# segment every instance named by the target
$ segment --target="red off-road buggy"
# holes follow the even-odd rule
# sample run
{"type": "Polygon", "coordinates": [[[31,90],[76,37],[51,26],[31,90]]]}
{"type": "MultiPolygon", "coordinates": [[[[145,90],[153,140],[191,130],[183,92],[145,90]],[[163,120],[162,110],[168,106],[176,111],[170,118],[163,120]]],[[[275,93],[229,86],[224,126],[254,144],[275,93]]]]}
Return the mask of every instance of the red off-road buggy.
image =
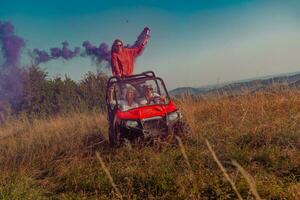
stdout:
{"type": "Polygon", "coordinates": [[[138,138],[148,138],[159,137],[164,138],[172,134],[182,134],[185,130],[187,126],[182,119],[182,115],[169,96],[164,83],[162,79],[155,76],[154,72],[149,71],[138,74],[129,76],[121,80],[116,77],[109,78],[107,86],[106,99],[108,111],[109,129],[109,141],[112,146],[118,144],[126,139],[131,140],[138,138]],[[131,106],[127,101],[129,91],[134,94],[131,106]],[[150,98],[145,94],[148,92],[152,92],[152,97],[150,98]]]}

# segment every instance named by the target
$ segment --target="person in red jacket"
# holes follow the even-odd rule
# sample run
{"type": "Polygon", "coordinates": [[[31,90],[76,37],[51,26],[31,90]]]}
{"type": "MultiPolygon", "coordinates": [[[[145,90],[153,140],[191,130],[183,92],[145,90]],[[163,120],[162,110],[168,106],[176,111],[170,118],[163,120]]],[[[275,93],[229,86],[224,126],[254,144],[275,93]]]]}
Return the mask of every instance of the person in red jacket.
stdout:
{"type": "Polygon", "coordinates": [[[113,42],[111,54],[111,61],[112,73],[113,75],[118,77],[121,79],[127,76],[133,75],[135,58],[139,55],[140,55],[145,46],[148,41],[148,36],[150,29],[146,27],[140,36],[135,44],[132,48],[127,47],[129,48],[123,46],[123,42],[121,40],[117,39],[113,42]]]}

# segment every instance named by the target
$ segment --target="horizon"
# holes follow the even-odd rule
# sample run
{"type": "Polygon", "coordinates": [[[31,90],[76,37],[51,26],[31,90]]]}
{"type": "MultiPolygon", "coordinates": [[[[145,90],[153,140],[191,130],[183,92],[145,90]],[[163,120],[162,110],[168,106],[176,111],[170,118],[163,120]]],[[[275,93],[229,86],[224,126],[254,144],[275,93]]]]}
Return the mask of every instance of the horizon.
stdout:
{"type": "Polygon", "coordinates": [[[204,85],[197,87],[183,86],[177,87],[168,91],[172,91],[178,89],[190,88],[195,89],[203,89],[211,87],[221,87],[229,85],[235,83],[240,83],[252,81],[257,80],[264,80],[276,78],[280,77],[289,76],[300,75],[300,71],[296,71],[296,72],[285,73],[269,75],[264,76],[254,77],[246,79],[235,80],[226,82],[215,83],[215,84],[204,85]]]}
{"type": "MultiPolygon", "coordinates": [[[[3,1],[0,10],[0,21],[10,21],[15,27],[15,34],[25,39],[26,43],[22,56],[22,66],[31,63],[26,52],[35,48],[47,50],[53,47],[61,47],[61,42],[68,41],[71,49],[77,46],[81,46],[83,41],[88,40],[97,46],[103,41],[110,46],[115,38],[121,38],[125,44],[132,44],[145,26],[149,26],[151,30],[150,42],[143,53],[137,60],[135,68],[136,73],[152,70],[164,79],[169,90],[179,87],[198,87],[220,83],[232,82],[260,77],[299,72],[300,57],[296,54],[300,51],[300,15],[297,11],[300,6],[300,2],[294,1],[285,2],[275,1],[244,1],[240,0],[215,2],[199,1],[190,1],[189,5],[181,1],[175,3],[170,1],[113,1],[107,2],[93,0],[88,3],[84,1],[76,0],[72,2],[60,2],[56,0],[41,2],[32,0],[25,2],[3,1]]],[[[57,60],[40,65],[41,68],[47,70],[50,76],[62,76],[66,74],[77,81],[88,71],[96,72],[97,66],[87,58],[75,58],[69,61],[57,60]]],[[[110,75],[110,70],[105,71],[110,75]]]]}

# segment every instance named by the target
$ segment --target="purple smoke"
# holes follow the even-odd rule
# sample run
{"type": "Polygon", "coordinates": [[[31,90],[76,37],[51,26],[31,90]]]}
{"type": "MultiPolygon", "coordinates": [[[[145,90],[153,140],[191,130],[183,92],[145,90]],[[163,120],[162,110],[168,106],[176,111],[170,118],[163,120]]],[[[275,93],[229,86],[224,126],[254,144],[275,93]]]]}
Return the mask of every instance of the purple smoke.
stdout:
{"type": "Polygon", "coordinates": [[[97,47],[93,45],[88,41],[84,41],[82,45],[85,49],[85,53],[82,54],[82,56],[90,56],[95,59],[96,59],[97,63],[99,63],[99,64],[103,61],[111,62],[110,61],[111,53],[109,47],[106,43],[102,43],[97,47]]]}
{"type": "Polygon", "coordinates": [[[19,64],[20,55],[22,47],[24,47],[25,43],[23,39],[19,37],[14,34],[14,29],[13,25],[9,22],[0,22],[0,40],[1,50],[3,55],[4,61],[4,63],[2,63],[2,66],[7,67],[17,67],[19,64]]]}
{"type": "Polygon", "coordinates": [[[47,51],[36,49],[33,50],[33,57],[36,65],[37,64],[47,62],[53,59],[64,58],[62,59],[69,60],[78,56],[86,57],[89,56],[96,60],[99,65],[102,61],[106,61],[109,62],[110,60],[110,51],[108,45],[104,43],[102,43],[97,47],[93,45],[88,41],[85,41],[82,46],[86,49],[82,53],[80,47],[76,47],[73,51],[68,48],[69,44],[69,43],[65,41],[65,42],[62,43],[63,48],[51,48],[49,54],[47,51]]]}
{"type": "Polygon", "coordinates": [[[65,42],[62,43],[63,47],[61,48],[52,48],[50,49],[52,58],[57,59],[55,58],[59,58],[61,57],[67,60],[68,60],[78,55],[79,55],[80,51],[80,48],[78,47],[75,48],[74,51],[72,51],[69,49],[68,48],[69,43],[65,41],[65,42]]]}
{"type": "Polygon", "coordinates": [[[69,43],[65,41],[66,42],[62,42],[62,48],[51,48],[50,51],[51,52],[50,55],[47,51],[36,49],[33,50],[33,55],[35,62],[35,64],[38,64],[50,61],[51,59],[55,59],[62,58],[66,60],[69,60],[79,55],[80,53],[80,48],[78,47],[74,48],[74,50],[73,51],[68,48],[69,44],[69,43]]]}
{"type": "Polygon", "coordinates": [[[49,54],[47,54],[49,53],[43,50],[35,49],[34,48],[33,53],[35,56],[35,63],[37,64],[45,62],[48,62],[51,58],[49,54]]]}
{"type": "Polygon", "coordinates": [[[10,102],[13,107],[16,103],[16,99],[22,92],[23,86],[22,82],[24,77],[23,69],[19,68],[21,51],[25,44],[24,40],[20,37],[14,34],[14,26],[9,22],[0,22],[0,40],[1,52],[3,60],[3,63],[0,63],[0,104],[6,101],[10,102]]]}

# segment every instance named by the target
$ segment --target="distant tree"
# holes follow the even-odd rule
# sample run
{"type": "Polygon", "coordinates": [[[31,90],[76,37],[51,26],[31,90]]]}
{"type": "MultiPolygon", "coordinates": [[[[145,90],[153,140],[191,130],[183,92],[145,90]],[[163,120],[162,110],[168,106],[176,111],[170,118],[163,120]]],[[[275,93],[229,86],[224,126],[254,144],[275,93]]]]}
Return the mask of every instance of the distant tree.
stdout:
{"type": "Polygon", "coordinates": [[[90,72],[85,75],[84,79],[80,82],[80,85],[81,97],[88,107],[88,109],[99,109],[104,110],[106,109],[105,94],[106,90],[106,86],[108,78],[104,73],[99,73],[95,74],[91,72],[90,72]]]}
{"type": "Polygon", "coordinates": [[[43,114],[48,114],[50,113],[47,103],[47,94],[48,96],[47,86],[48,82],[46,78],[47,77],[47,73],[43,71],[39,68],[35,66],[31,66],[31,67],[27,69],[27,73],[24,79],[23,92],[21,104],[21,110],[18,112],[25,112],[28,114],[41,114],[41,112],[46,112],[43,114]]]}

